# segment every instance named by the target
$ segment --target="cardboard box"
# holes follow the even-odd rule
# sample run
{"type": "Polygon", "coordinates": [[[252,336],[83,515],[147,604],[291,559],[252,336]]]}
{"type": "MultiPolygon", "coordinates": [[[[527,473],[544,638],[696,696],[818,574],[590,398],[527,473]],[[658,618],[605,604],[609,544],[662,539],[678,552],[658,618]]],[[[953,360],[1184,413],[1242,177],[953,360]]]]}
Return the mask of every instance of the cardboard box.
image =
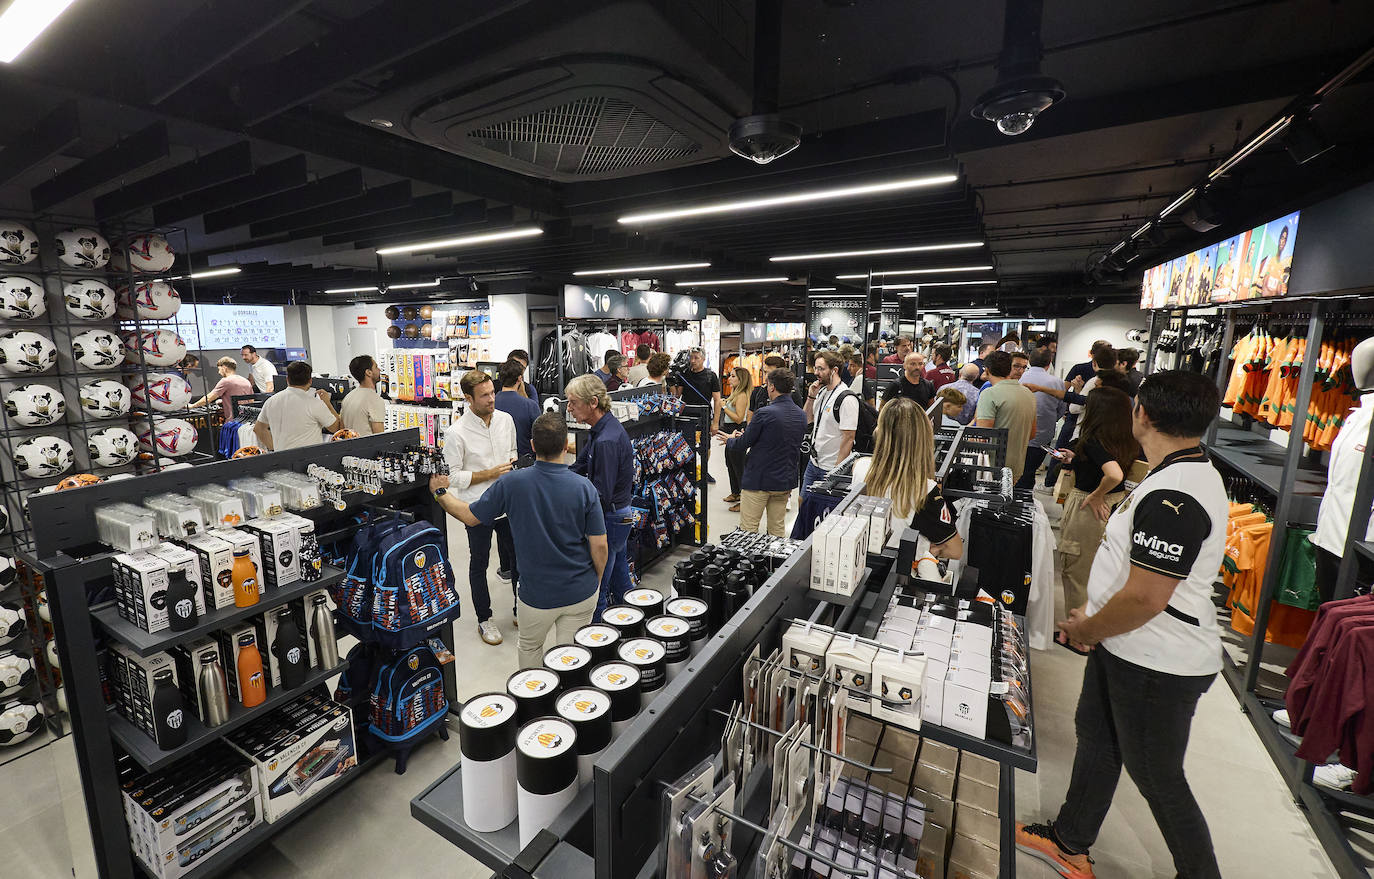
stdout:
{"type": "Polygon", "coordinates": [[[197,828],[214,823],[217,817],[247,800],[256,799],[258,791],[251,764],[241,755],[226,749],[189,761],[195,766],[205,765],[208,771],[193,773],[182,772],[180,766],[157,781],[157,787],[141,798],[126,793],[125,798],[136,820],[130,822],[130,828],[150,852],[166,853],[196,835],[197,828]]]}
{"type": "MultiPolygon", "coordinates": [[[[955,820],[954,828],[955,834],[967,836],[982,844],[997,847],[1000,839],[1000,818],[994,813],[990,813],[981,809],[969,807],[960,799],[956,799],[955,820]]],[[[986,787],[972,782],[969,787],[982,788],[986,787]]],[[[994,802],[996,798],[996,791],[993,791],[994,802]]],[[[962,794],[964,785],[960,785],[962,794]]]]}
{"type": "Polygon", "coordinates": [[[120,616],[150,633],[162,631],[169,625],[166,603],[166,592],[168,585],[168,566],[164,560],[150,552],[120,553],[111,560],[120,616]]]}
{"type": "Polygon", "coordinates": [[[956,777],[954,773],[948,772],[929,763],[923,758],[917,761],[912,783],[913,787],[934,795],[947,799],[954,800],[956,777]]]}
{"type": "Polygon", "coordinates": [[[116,693],[118,699],[117,706],[123,716],[150,736],[155,736],[152,707],[152,697],[155,675],[165,670],[171,670],[174,685],[178,683],[176,667],[171,655],[164,651],[141,657],[114,641],[110,646],[112,659],[121,664],[117,676],[122,679],[116,693]]]}
{"type": "Polygon", "coordinates": [[[783,634],[783,660],[790,668],[818,675],[822,674],[825,667],[825,655],[833,636],[828,630],[808,626],[801,622],[793,622],[783,634]]]}
{"type": "Polygon", "coordinates": [[[960,764],[960,758],[961,752],[958,748],[926,738],[923,743],[921,754],[921,761],[951,774],[956,774],[960,764]]]}
{"type": "Polygon", "coordinates": [[[997,848],[982,843],[969,837],[956,833],[948,856],[947,879],[997,879],[1000,872],[1000,862],[997,848]]]}
{"type": "Polygon", "coordinates": [[[917,853],[916,864],[916,873],[923,877],[945,877],[946,856],[948,835],[947,826],[937,823],[928,815],[917,853]]]}
{"type": "Polygon", "coordinates": [[[911,730],[920,730],[922,711],[922,694],[927,661],[924,656],[883,650],[879,652],[873,663],[873,690],[884,699],[905,702],[904,707],[877,700],[873,702],[873,716],[911,730]]]}
{"type": "Polygon", "coordinates": [[[961,784],[968,780],[996,788],[1000,785],[1000,763],[967,751],[962,751],[960,755],[959,776],[961,784]]]}
{"type": "Polygon", "coordinates": [[[835,682],[849,687],[848,696],[851,713],[870,713],[872,700],[864,696],[862,692],[871,692],[872,680],[872,666],[879,649],[868,643],[837,634],[831,641],[825,655],[826,674],[835,682]]]}
{"type": "Polygon", "coordinates": [[[184,840],[179,840],[175,847],[159,854],[155,863],[150,863],[148,858],[140,856],[141,861],[157,879],[179,879],[200,865],[201,860],[214,854],[226,844],[263,821],[258,796],[239,801],[234,808],[222,813],[199,827],[184,840]]]}
{"type": "Polygon", "coordinates": [[[198,558],[195,553],[184,547],[171,542],[163,542],[149,552],[166,561],[169,580],[172,573],[178,571],[186,576],[194,588],[198,618],[203,618],[207,611],[207,604],[205,599],[206,585],[206,578],[200,566],[198,558]]]}
{"type": "Polygon", "coordinates": [[[298,527],[283,515],[269,519],[259,518],[245,523],[243,529],[256,537],[259,542],[263,564],[261,569],[263,586],[268,590],[276,589],[290,584],[300,579],[299,557],[300,547],[300,536],[298,527]]]}
{"type": "MultiPolygon", "coordinates": [[[[242,530],[230,528],[214,530],[212,535],[230,544],[231,550],[231,568],[232,564],[233,553],[246,549],[258,573],[259,591],[263,589],[263,559],[260,543],[255,534],[242,530]]],[[[231,573],[230,589],[232,593],[232,574],[231,573]]]]}
{"type": "Polygon", "coordinates": [[[948,666],[938,659],[928,656],[922,691],[922,723],[941,724],[943,719],[944,693],[944,681],[948,666]]]}
{"type": "Polygon", "coordinates": [[[995,817],[999,814],[999,803],[998,788],[975,782],[960,783],[955,799],[956,803],[965,808],[977,810],[995,817]]]}
{"type": "Polygon", "coordinates": [[[216,534],[207,533],[181,539],[177,543],[196,555],[203,596],[206,606],[211,609],[223,609],[235,605],[232,579],[233,545],[216,534]]]}
{"type": "Polygon", "coordinates": [[[204,658],[210,655],[219,661],[222,669],[225,665],[219,643],[210,636],[173,646],[169,652],[175,663],[179,686],[186,704],[203,722],[207,720],[205,708],[201,701],[198,674],[204,658]]]}
{"type": "Polygon", "coordinates": [[[980,738],[986,737],[989,679],[979,672],[951,667],[946,676],[943,692],[942,726],[980,738]]]}
{"type": "Polygon", "coordinates": [[[358,762],[350,711],[345,706],[332,706],[314,712],[298,726],[294,734],[280,743],[264,747],[242,746],[243,737],[236,732],[230,735],[229,742],[247,756],[254,766],[265,818],[269,822],[277,821],[304,802],[332,785],[358,762]]]}

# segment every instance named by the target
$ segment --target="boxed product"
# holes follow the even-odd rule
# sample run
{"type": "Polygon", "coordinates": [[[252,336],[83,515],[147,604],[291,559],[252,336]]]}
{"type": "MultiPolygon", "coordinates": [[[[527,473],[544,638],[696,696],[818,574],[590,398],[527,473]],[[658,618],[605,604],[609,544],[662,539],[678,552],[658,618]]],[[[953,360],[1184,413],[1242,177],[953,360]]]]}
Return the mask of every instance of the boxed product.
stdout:
{"type": "Polygon", "coordinates": [[[168,566],[165,560],[147,551],[132,553],[119,553],[112,558],[112,572],[118,612],[124,619],[151,633],[166,629],[169,624],[165,598],[168,585],[168,566]]]}
{"type": "Polygon", "coordinates": [[[868,509],[870,522],[869,533],[869,545],[868,552],[872,554],[879,554],[885,549],[887,541],[891,533],[892,501],[888,498],[873,498],[871,505],[868,509]]]}
{"type": "MultiPolygon", "coordinates": [[[[239,643],[244,634],[252,636],[260,654],[266,653],[262,644],[257,642],[257,630],[253,620],[249,619],[222,630],[218,634],[220,653],[226,676],[227,690],[230,698],[242,702],[243,694],[240,685],[238,673],[239,643]]],[[[263,665],[265,673],[267,660],[263,655],[263,665]]]]}
{"type": "Polygon", "coordinates": [[[965,751],[960,754],[959,775],[960,786],[966,783],[975,782],[997,789],[1000,784],[1000,766],[997,762],[970,752],[965,751]]]}
{"type": "Polygon", "coordinates": [[[836,683],[849,687],[848,698],[851,713],[871,713],[871,700],[862,693],[871,691],[873,662],[878,652],[878,648],[853,636],[836,635],[832,640],[825,654],[826,674],[836,683]]]}
{"type": "Polygon", "coordinates": [[[199,505],[206,523],[211,527],[236,527],[246,520],[240,497],[220,486],[211,484],[191,487],[187,491],[187,495],[199,505]]]}
{"type": "Polygon", "coordinates": [[[248,521],[241,527],[259,540],[262,556],[261,581],[267,590],[283,587],[300,579],[299,559],[300,545],[300,531],[285,515],[269,518],[261,518],[248,521]]]}
{"type": "Polygon", "coordinates": [[[178,543],[196,555],[201,578],[203,598],[209,609],[221,609],[234,606],[234,595],[232,579],[233,546],[215,533],[207,533],[181,539],[178,543]]]}
{"type": "Polygon", "coordinates": [[[167,565],[169,580],[172,573],[179,572],[185,575],[193,587],[198,618],[203,618],[207,610],[205,597],[207,580],[202,570],[197,555],[185,547],[169,542],[163,542],[148,552],[162,559],[167,565]]]}
{"type": "Polygon", "coordinates": [[[160,771],[137,776],[124,785],[124,803],[133,842],[141,850],[140,859],[151,866],[160,865],[159,872],[181,859],[173,854],[178,847],[197,838],[199,828],[216,824],[219,818],[243,804],[257,799],[257,788],[251,764],[245,757],[227,746],[218,744],[160,771]]]}
{"type": "Polygon", "coordinates": [[[846,517],[840,519],[837,529],[838,534],[833,543],[833,550],[836,554],[836,564],[837,576],[834,591],[841,595],[850,596],[855,590],[862,575],[867,555],[867,520],[858,518],[846,517]]]}
{"type": "Polygon", "coordinates": [[[298,646],[307,649],[307,665],[314,665],[315,650],[307,643],[310,639],[305,636],[307,625],[303,601],[298,598],[283,605],[270,609],[264,614],[253,618],[258,643],[268,684],[273,687],[281,687],[281,659],[278,653],[277,646],[280,617],[283,610],[289,609],[297,629],[301,636],[298,646]]]}
{"type": "Polygon", "coordinates": [[[265,818],[269,823],[278,820],[308,799],[331,786],[358,762],[350,711],[344,706],[328,705],[310,710],[291,735],[277,743],[261,746],[254,743],[249,730],[237,731],[229,736],[229,742],[253,762],[265,818]]]}
{"type": "Polygon", "coordinates": [[[174,847],[159,854],[154,864],[140,854],[139,859],[156,879],[178,879],[198,867],[202,859],[212,855],[224,845],[263,821],[257,795],[238,800],[233,808],[223,811],[199,825],[183,839],[176,839],[174,847]]]}
{"type": "Polygon", "coordinates": [[[142,657],[117,642],[111,642],[109,653],[112,671],[116,685],[116,705],[121,714],[132,723],[142,729],[150,736],[155,736],[153,720],[152,701],[155,675],[165,670],[172,671],[174,685],[178,680],[175,664],[170,654],[163,651],[142,657]]]}
{"type": "Polygon", "coordinates": [[[988,699],[991,680],[987,665],[980,663],[956,665],[953,653],[943,688],[942,726],[980,738],[987,736],[988,699]]]}
{"type": "Polygon", "coordinates": [[[997,879],[1000,873],[999,851],[995,844],[990,845],[956,832],[949,854],[946,879],[997,879]]]}
{"type": "Polygon", "coordinates": [[[917,853],[915,869],[918,875],[924,877],[942,877],[946,875],[945,869],[948,833],[946,824],[937,823],[932,814],[927,816],[917,853]]]}
{"type": "Polygon", "coordinates": [[[173,646],[169,652],[175,663],[177,680],[186,703],[202,721],[207,721],[205,707],[201,704],[198,682],[198,674],[205,657],[212,657],[220,663],[221,669],[226,666],[219,643],[211,637],[206,637],[173,646]]]}
{"type": "Polygon", "coordinates": [[[812,674],[820,674],[825,665],[824,659],[832,638],[832,633],[827,629],[816,627],[804,622],[794,621],[785,632],[783,638],[783,657],[788,667],[812,674]]]}
{"type": "MultiPolygon", "coordinates": [[[[234,528],[212,530],[212,535],[230,544],[231,550],[231,567],[233,554],[242,550],[248,550],[250,558],[259,574],[260,590],[262,585],[263,558],[259,541],[254,534],[234,528]]],[[[230,588],[232,593],[232,571],[231,573],[230,588]]]]}
{"type": "Polygon", "coordinates": [[[997,847],[1000,841],[1000,821],[997,811],[997,791],[978,784],[968,785],[981,795],[984,791],[990,793],[991,811],[967,805],[962,784],[956,802],[954,831],[956,835],[966,836],[985,845],[997,847]]]}
{"type": "Polygon", "coordinates": [[[145,498],[142,505],[156,513],[159,533],[168,538],[177,538],[202,533],[206,526],[201,508],[189,497],[173,493],[166,493],[145,498]]]}
{"type": "Polygon", "coordinates": [[[135,552],[150,548],[158,542],[156,516],[151,510],[128,503],[106,504],[95,511],[98,535],[101,541],[107,545],[126,552],[135,552]]]}

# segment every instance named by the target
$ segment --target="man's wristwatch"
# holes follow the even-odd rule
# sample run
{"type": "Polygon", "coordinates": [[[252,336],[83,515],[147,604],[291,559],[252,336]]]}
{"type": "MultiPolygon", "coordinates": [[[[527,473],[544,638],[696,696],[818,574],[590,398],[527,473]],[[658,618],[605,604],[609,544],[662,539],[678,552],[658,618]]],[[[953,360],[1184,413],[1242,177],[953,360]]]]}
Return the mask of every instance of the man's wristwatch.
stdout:
{"type": "Polygon", "coordinates": [[[441,487],[434,490],[432,495],[436,498],[443,496],[447,491],[447,487],[441,487]]]}

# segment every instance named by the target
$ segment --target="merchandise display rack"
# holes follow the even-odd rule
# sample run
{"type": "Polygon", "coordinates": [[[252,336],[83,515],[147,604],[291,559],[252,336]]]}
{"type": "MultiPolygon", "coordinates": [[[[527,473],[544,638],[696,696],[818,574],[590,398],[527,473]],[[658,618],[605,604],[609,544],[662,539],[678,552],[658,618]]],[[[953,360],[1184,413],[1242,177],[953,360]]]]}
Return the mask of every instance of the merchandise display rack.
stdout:
{"type": "MultiPolygon", "coordinates": [[[[576,799],[525,847],[519,845],[516,823],[493,833],[476,832],[465,822],[462,807],[462,766],[456,766],[411,800],[411,815],[500,875],[518,875],[541,879],[652,879],[657,875],[662,789],[720,747],[724,713],[740,695],[742,669],[755,645],[779,645],[784,628],[795,618],[816,621],[833,614],[837,626],[853,632],[880,617],[897,586],[888,554],[869,554],[872,573],[855,593],[853,601],[816,600],[809,591],[812,538],[808,537],[689,662],[685,670],[669,682],[595,761],[592,782],[580,790],[576,799]],[[881,577],[882,589],[872,586],[881,577]]],[[[990,758],[1000,764],[1001,877],[1015,877],[1014,769],[1036,770],[1037,761],[1032,730],[1031,747],[1025,751],[976,738],[924,723],[919,735],[990,758]]],[[[842,510],[863,492],[851,490],[835,509],[842,510]]],[[[736,837],[751,838],[752,831],[737,824],[736,837]]],[[[751,867],[742,866],[740,876],[752,879],[751,867]]],[[[740,865],[751,865],[754,859],[741,857],[740,865]]],[[[746,807],[757,805],[746,796],[746,807]]]]}
{"type": "MultiPolygon", "coordinates": [[[[389,433],[153,474],[138,480],[109,482],[36,498],[31,507],[36,546],[21,556],[37,588],[46,590],[57,637],[57,648],[67,690],[77,760],[98,873],[103,879],[131,879],[142,874],[133,856],[117,772],[116,751],[124,752],[145,770],[155,770],[185,757],[333,677],[349,665],[344,659],[331,669],[313,669],[301,686],[287,691],[270,687],[266,702],[250,709],[233,705],[228,722],[210,730],[191,718],[186,744],[165,751],[105,703],[99,643],[108,636],[144,656],[327,587],[343,573],[327,566],[322,578],[307,583],[299,581],[263,593],[257,606],[211,611],[200,625],[186,632],[148,633],[121,620],[111,604],[89,606],[92,588],[110,580],[113,552],[98,543],[94,510],[107,503],[138,499],[151,493],[183,491],[190,486],[283,469],[302,472],[312,463],[338,469],[343,456],[373,457],[384,452],[400,452],[417,441],[412,432],[389,433]]],[[[239,859],[390,753],[384,749],[360,757],[358,765],[325,791],[277,821],[252,827],[184,875],[199,879],[224,874],[239,859]]],[[[445,521],[430,495],[426,481],[391,487],[380,496],[357,493],[345,495],[346,508],[306,511],[316,522],[351,518],[362,509],[387,510],[408,505],[437,524],[445,521]]],[[[445,665],[444,686],[452,711],[457,709],[453,663],[445,665]]],[[[320,534],[328,539],[344,539],[352,525],[320,534]]],[[[446,647],[453,647],[449,626],[441,630],[446,647]]]]}

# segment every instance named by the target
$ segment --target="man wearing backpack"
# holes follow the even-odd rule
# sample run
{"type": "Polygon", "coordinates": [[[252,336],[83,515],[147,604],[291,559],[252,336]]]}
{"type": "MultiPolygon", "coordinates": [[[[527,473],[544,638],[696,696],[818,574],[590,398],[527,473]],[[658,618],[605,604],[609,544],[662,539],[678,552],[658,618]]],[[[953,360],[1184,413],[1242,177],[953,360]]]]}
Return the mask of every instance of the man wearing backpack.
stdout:
{"type": "Polygon", "coordinates": [[[578,628],[590,623],[596,608],[600,582],[609,556],[602,505],[594,484],[573,472],[563,463],[568,431],[562,415],[552,411],[536,418],[530,431],[536,464],[510,473],[498,480],[471,505],[448,492],[451,477],[435,475],[429,482],[439,506],[470,528],[499,521],[503,514],[516,524],[516,543],[522,576],[518,596],[520,668],[540,666],[548,630],[555,629],[558,644],[569,644],[578,628]]]}
{"type": "Polygon", "coordinates": [[[823,478],[852,452],[859,423],[861,400],[844,386],[840,376],[840,357],[833,351],[823,351],[816,353],[813,366],[818,379],[808,388],[804,410],[812,426],[809,458],[802,481],[802,493],[807,493],[811,485],[823,478]]]}
{"type": "Polygon", "coordinates": [[[883,393],[882,402],[899,397],[908,397],[924,410],[928,408],[934,400],[935,388],[931,381],[925,377],[924,358],[920,353],[912,352],[903,360],[903,372],[895,380],[888,384],[883,393]]]}

